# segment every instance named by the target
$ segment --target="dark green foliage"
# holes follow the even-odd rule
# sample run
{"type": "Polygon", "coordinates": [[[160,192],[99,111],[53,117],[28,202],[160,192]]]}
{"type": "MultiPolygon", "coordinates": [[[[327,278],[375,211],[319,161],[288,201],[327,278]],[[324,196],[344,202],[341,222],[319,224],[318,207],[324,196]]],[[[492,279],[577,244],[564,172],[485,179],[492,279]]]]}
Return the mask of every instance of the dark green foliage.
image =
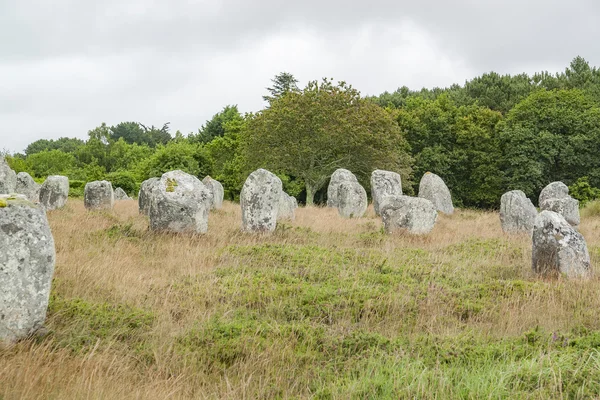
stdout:
{"type": "Polygon", "coordinates": [[[218,137],[224,137],[226,130],[226,125],[234,121],[241,121],[242,117],[236,105],[228,105],[220,112],[214,115],[211,120],[206,121],[205,125],[199,130],[197,135],[190,135],[190,142],[208,143],[218,137]]]}
{"type": "Polygon", "coordinates": [[[299,89],[297,85],[298,81],[291,73],[283,72],[277,75],[272,79],[273,87],[267,88],[269,95],[263,96],[263,100],[264,100],[270,103],[276,99],[280,97],[289,92],[299,91],[299,89]]]}
{"type": "Polygon", "coordinates": [[[588,177],[581,177],[574,183],[569,187],[569,194],[580,202],[580,206],[585,206],[589,202],[600,198],[600,189],[593,187],[589,184],[589,180],[588,177]]]}
{"type": "Polygon", "coordinates": [[[110,173],[105,176],[105,179],[111,182],[114,190],[119,187],[123,189],[129,196],[136,196],[139,189],[135,176],[133,173],[126,171],[120,171],[116,172],[110,173]]]}
{"type": "Polygon", "coordinates": [[[51,140],[41,139],[36,141],[29,144],[25,150],[25,154],[29,156],[33,154],[45,151],[60,150],[66,153],[72,153],[85,144],[85,143],[82,139],[62,137],[56,140],[50,139],[51,140]]]}

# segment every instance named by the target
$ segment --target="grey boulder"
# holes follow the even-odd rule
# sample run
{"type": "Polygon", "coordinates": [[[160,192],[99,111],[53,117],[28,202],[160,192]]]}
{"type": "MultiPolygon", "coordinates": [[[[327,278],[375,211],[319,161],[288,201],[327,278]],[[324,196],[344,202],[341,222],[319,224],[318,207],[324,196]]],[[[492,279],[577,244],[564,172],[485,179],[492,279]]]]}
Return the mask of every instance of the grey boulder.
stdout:
{"type": "Polygon", "coordinates": [[[39,196],[41,185],[34,181],[34,179],[26,172],[19,172],[16,176],[16,188],[15,192],[21,194],[25,195],[30,201],[35,203],[39,202],[39,196]]]}
{"type": "Polygon", "coordinates": [[[52,279],[55,265],[55,249],[53,237],[44,210],[25,199],[25,196],[5,196],[0,196],[0,343],[9,344],[27,337],[43,326],[46,316],[52,279]]]}
{"type": "Polygon", "coordinates": [[[69,179],[65,176],[53,175],[55,176],[49,176],[42,185],[40,189],[40,204],[47,210],[55,210],[64,207],[68,199],[69,189],[69,179]]]}
{"type": "Polygon", "coordinates": [[[0,194],[11,194],[15,192],[17,184],[17,174],[10,167],[3,156],[0,156],[0,194]]]}
{"type": "Polygon", "coordinates": [[[203,180],[204,185],[208,188],[211,193],[211,209],[219,209],[222,207],[224,196],[224,189],[221,183],[207,175],[203,180]]]}
{"type": "Polygon", "coordinates": [[[538,215],[535,221],[532,237],[532,267],[534,272],[544,275],[560,273],[572,278],[585,278],[591,276],[590,258],[585,240],[582,235],[573,228],[560,214],[545,210],[538,215]]]}
{"type": "Polygon", "coordinates": [[[424,198],[431,201],[436,209],[446,214],[452,214],[454,210],[450,191],[442,179],[438,175],[428,172],[423,175],[423,176],[420,182],[418,197],[424,198]]]}
{"type": "Polygon", "coordinates": [[[401,176],[397,173],[390,171],[380,170],[376,170],[372,172],[370,181],[371,185],[371,191],[373,202],[373,204],[376,215],[380,215],[381,200],[387,196],[398,196],[402,195],[401,176]]]}
{"type": "Polygon", "coordinates": [[[112,209],[114,204],[114,196],[111,182],[104,180],[102,181],[95,181],[86,183],[84,190],[84,205],[86,209],[91,210],[112,209]]]}
{"type": "Polygon", "coordinates": [[[276,226],[282,192],[282,182],[276,175],[264,169],[258,169],[250,174],[244,184],[240,196],[240,202],[242,214],[242,230],[248,232],[271,232],[275,230],[276,226]]]}
{"type": "Polygon", "coordinates": [[[545,200],[555,198],[564,198],[569,197],[569,189],[563,182],[557,181],[549,184],[540,192],[538,204],[541,205],[545,200]]]}
{"type": "Polygon", "coordinates": [[[139,211],[141,214],[148,215],[151,203],[151,199],[153,190],[157,185],[161,178],[153,177],[142,182],[138,195],[138,199],[139,211]]]}
{"type": "Polygon", "coordinates": [[[504,232],[511,233],[526,232],[531,233],[533,229],[535,220],[538,214],[536,209],[529,198],[527,198],[524,192],[520,190],[514,190],[503,194],[501,198],[500,217],[502,228],[504,232]]]}
{"type": "Polygon", "coordinates": [[[573,198],[569,194],[569,188],[563,183],[558,181],[548,184],[541,192],[539,198],[539,205],[541,210],[546,210],[555,212],[560,214],[572,225],[576,227],[580,224],[579,201],[573,198]]]}
{"type": "Polygon", "coordinates": [[[401,196],[388,196],[382,199],[382,203],[380,208],[382,219],[386,233],[392,233],[398,231],[406,231],[410,233],[419,235],[430,233],[435,224],[437,217],[437,211],[432,202],[426,199],[417,197],[401,196]]]}
{"type": "Polygon", "coordinates": [[[277,219],[280,220],[291,220],[291,221],[295,220],[295,210],[297,207],[297,202],[295,198],[282,191],[281,194],[279,205],[278,215],[277,219]]]}
{"type": "Polygon", "coordinates": [[[198,178],[181,170],[166,172],[154,186],[150,198],[149,217],[151,230],[158,231],[165,231],[179,233],[205,233],[208,229],[208,221],[210,192],[198,178]]]}
{"type": "Polygon", "coordinates": [[[338,203],[338,213],[345,218],[357,218],[361,217],[365,214],[368,205],[367,200],[367,195],[365,189],[358,182],[352,181],[343,181],[338,186],[338,193],[337,197],[338,203]]]}
{"type": "Polygon", "coordinates": [[[115,200],[131,200],[131,199],[123,189],[119,187],[117,187],[114,191],[114,196],[115,200]]]}
{"type": "Polygon", "coordinates": [[[343,182],[358,182],[357,178],[353,173],[346,169],[338,169],[331,175],[330,182],[328,187],[327,196],[327,207],[338,207],[339,203],[338,197],[339,191],[339,185],[343,182]]]}

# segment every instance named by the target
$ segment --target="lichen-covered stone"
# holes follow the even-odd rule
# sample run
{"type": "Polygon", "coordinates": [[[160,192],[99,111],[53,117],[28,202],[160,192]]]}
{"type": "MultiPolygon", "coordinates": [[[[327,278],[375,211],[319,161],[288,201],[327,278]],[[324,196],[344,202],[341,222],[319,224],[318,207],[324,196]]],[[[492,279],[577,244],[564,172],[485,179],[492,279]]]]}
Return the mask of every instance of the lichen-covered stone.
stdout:
{"type": "Polygon", "coordinates": [[[372,172],[370,183],[371,183],[371,191],[374,208],[376,215],[380,215],[380,204],[382,199],[386,196],[398,196],[402,195],[401,175],[395,172],[382,170],[376,170],[372,172]]]}
{"type": "Polygon", "coordinates": [[[345,218],[358,218],[363,216],[367,209],[368,204],[366,191],[358,182],[350,181],[342,181],[338,186],[338,194],[337,198],[338,204],[338,213],[345,218]]]}
{"type": "Polygon", "coordinates": [[[114,196],[111,182],[104,180],[102,181],[95,181],[86,183],[84,190],[84,205],[86,209],[91,210],[112,209],[114,205],[114,196]]]}
{"type": "Polygon", "coordinates": [[[222,207],[224,196],[224,189],[221,183],[207,175],[203,180],[204,185],[208,188],[211,193],[211,209],[219,209],[222,207]]]}
{"type": "Polygon", "coordinates": [[[398,195],[400,196],[387,196],[381,199],[381,205],[380,210],[384,227],[386,233],[392,233],[398,231],[406,231],[412,234],[428,234],[433,228],[437,218],[437,211],[431,201],[423,198],[398,195]]]}
{"type": "Polygon", "coordinates": [[[509,233],[527,232],[531,233],[533,229],[535,220],[537,216],[537,211],[531,200],[527,198],[524,192],[520,190],[513,190],[502,195],[501,199],[500,218],[503,231],[509,233]]]}
{"type": "Polygon", "coordinates": [[[114,191],[114,196],[115,200],[131,200],[131,199],[123,189],[119,187],[117,187],[114,191]]]}
{"type": "Polygon", "coordinates": [[[19,172],[16,176],[16,188],[15,192],[21,194],[25,195],[29,200],[35,203],[39,202],[39,196],[41,185],[34,181],[34,179],[26,172],[19,172]]]}
{"type": "Polygon", "coordinates": [[[69,182],[68,178],[64,176],[55,175],[47,177],[46,181],[42,185],[40,189],[40,204],[47,210],[55,210],[64,207],[68,199],[69,189],[69,182]]]}
{"type": "Polygon", "coordinates": [[[276,226],[280,200],[282,191],[282,182],[276,175],[264,169],[258,169],[249,175],[244,184],[240,196],[240,202],[242,214],[242,230],[248,232],[271,232],[275,230],[276,226]]]}
{"type": "Polygon", "coordinates": [[[327,207],[338,207],[339,205],[338,197],[339,191],[339,185],[343,182],[358,182],[357,178],[353,173],[346,169],[338,169],[331,175],[330,182],[328,187],[327,196],[327,207]]]}
{"type": "Polygon", "coordinates": [[[591,276],[590,258],[585,240],[582,235],[573,228],[560,214],[545,210],[538,215],[535,221],[532,237],[532,267],[534,272],[545,275],[558,272],[572,278],[585,278],[591,276]]]}
{"type": "Polygon", "coordinates": [[[454,210],[450,191],[442,179],[442,178],[435,174],[428,172],[423,175],[423,176],[420,182],[418,197],[424,198],[431,201],[436,209],[446,214],[452,214],[454,210]]]}
{"type": "Polygon", "coordinates": [[[208,229],[208,221],[210,192],[198,178],[182,171],[178,170],[164,173],[151,192],[149,212],[150,228],[156,231],[167,231],[181,233],[205,233],[208,229]]]}
{"type": "Polygon", "coordinates": [[[569,197],[569,189],[567,185],[560,181],[556,181],[549,184],[540,192],[539,198],[538,205],[542,206],[541,205],[545,200],[553,198],[564,198],[569,197]]]}
{"type": "Polygon", "coordinates": [[[28,336],[43,326],[47,310],[55,263],[55,250],[53,238],[46,217],[45,211],[27,200],[23,194],[19,196],[0,196],[4,206],[0,207],[0,342],[9,344],[28,336]]]}
{"type": "Polygon", "coordinates": [[[295,220],[295,210],[297,207],[297,202],[295,198],[282,191],[279,204],[278,216],[278,220],[288,220],[292,221],[295,220]]]}
{"type": "Polygon", "coordinates": [[[3,156],[0,156],[0,194],[10,194],[15,192],[17,184],[17,174],[10,167],[3,156]]]}
{"type": "Polygon", "coordinates": [[[556,212],[563,216],[570,224],[576,227],[580,224],[579,201],[573,198],[569,194],[569,188],[563,183],[558,181],[548,184],[541,192],[539,198],[539,205],[541,210],[546,210],[556,212]]]}
{"type": "Polygon", "coordinates": [[[139,212],[144,215],[148,215],[151,203],[151,199],[152,193],[154,188],[157,187],[157,183],[159,182],[160,178],[153,177],[142,182],[139,192],[138,197],[139,212]]]}

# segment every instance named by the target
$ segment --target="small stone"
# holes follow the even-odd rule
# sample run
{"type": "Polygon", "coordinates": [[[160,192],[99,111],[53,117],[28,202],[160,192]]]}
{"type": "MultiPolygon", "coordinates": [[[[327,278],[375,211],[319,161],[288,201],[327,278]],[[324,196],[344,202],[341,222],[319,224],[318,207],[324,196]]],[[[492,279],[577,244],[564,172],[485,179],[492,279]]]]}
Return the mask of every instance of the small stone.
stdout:
{"type": "Polygon", "coordinates": [[[580,224],[579,201],[573,198],[569,194],[569,188],[563,183],[559,181],[548,184],[541,192],[539,198],[539,205],[541,210],[546,210],[556,212],[560,214],[572,225],[576,227],[580,224]]]}
{"type": "Polygon", "coordinates": [[[282,191],[281,194],[279,205],[278,215],[277,220],[286,220],[295,221],[295,210],[297,207],[297,202],[295,198],[282,191]]]}
{"type": "Polygon", "coordinates": [[[446,214],[453,214],[454,210],[450,191],[442,179],[438,175],[428,172],[423,175],[423,176],[420,182],[418,197],[424,198],[431,201],[436,209],[446,214]]]}
{"type": "Polygon", "coordinates": [[[350,181],[343,181],[338,186],[338,194],[337,198],[338,204],[338,213],[345,218],[358,218],[363,216],[367,209],[368,203],[366,191],[358,182],[350,181]]]}
{"type": "Polygon", "coordinates": [[[437,211],[432,202],[426,199],[417,197],[401,196],[387,196],[381,199],[381,204],[380,208],[382,219],[386,233],[392,233],[398,231],[406,231],[410,233],[419,235],[430,233],[435,224],[437,217],[437,211]]]}
{"type": "Polygon", "coordinates": [[[30,201],[35,203],[39,202],[39,196],[41,185],[36,182],[27,172],[19,172],[16,176],[16,193],[24,194],[30,201]]]}
{"type": "Polygon", "coordinates": [[[55,210],[64,207],[68,199],[69,189],[69,179],[65,176],[53,175],[55,176],[48,176],[46,180],[42,185],[40,189],[40,204],[47,210],[55,210]]]}
{"type": "Polygon", "coordinates": [[[343,182],[358,182],[357,178],[353,173],[346,169],[338,169],[331,175],[330,182],[328,187],[327,196],[327,207],[338,207],[339,205],[338,197],[339,189],[338,191],[339,185],[343,182]]]}
{"type": "Polygon", "coordinates": [[[556,181],[549,184],[540,192],[538,204],[541,205],[545,200],[553,198],[564,198],[569,197],[569,189],[567,185],[560,181],[556,181]]]}
{"type": "Polygon", "coordinates": [[[531,200],[527,198],[524,192],[520,190],[513,190],[502,195],[501,199],[500,218],[503,231],[509,233],[527,232],[531,234],[533,229],[535,220],[537,216],[537,211],[531,200]]]}
{"type": "Polygon", "coordinates": [[[151,202],[152,191],[157,185],[160,179],[161,178],[153,177],[142,182],[138,196],[139,211],[141,214],[148,215],[151,202]]]}
{"type": "Polygon", "coordinates": [[[3,156],[0,156],[0,194],[10,194],[16,192],[17,180],[17,174],[10,167],[3,156]]]}
{"type": "Polygon", "coordinates": [[[249,175],[244,184],[240,196],[240,202],[242,213],[242,230],[248,232],[273,232],[276,228],[277,217],[282,190],[282,182],[276,175],[264,169],[258,169],[249,175]]]}
{"type": "Polygon", "coordinates": [[[208,188],[211,193],[211,209],[218,209],[222,208],[223,201],[224,197],[224,189],[221,183],[207,175],[203,180],[204,185],[208,188]]]}
{"type": "Polygon", "coordinates": [[[131,200],[131,199],[123,189],[119,187],[117,187],[114,192],[114,196],[115,200],[131,200]]]}
{"type": "Polygon", "coordinates": [[[84,190],[84,205],[86,209],[91,210],[112,209],[114,204],[114,196],[111,182],[104,180],[102,181],[95,181],[86,183],[84,190]]]}
{"type": "Polygon", "coordinates": [[[401,176],[396,172],[380,170],[376,170],[372,172],[371,179],[371,191],[373,202],[373,204],[376,215],[380,215],[380,206],[381,200],[386,196],[398,196],[402,195],[401,176]]]}

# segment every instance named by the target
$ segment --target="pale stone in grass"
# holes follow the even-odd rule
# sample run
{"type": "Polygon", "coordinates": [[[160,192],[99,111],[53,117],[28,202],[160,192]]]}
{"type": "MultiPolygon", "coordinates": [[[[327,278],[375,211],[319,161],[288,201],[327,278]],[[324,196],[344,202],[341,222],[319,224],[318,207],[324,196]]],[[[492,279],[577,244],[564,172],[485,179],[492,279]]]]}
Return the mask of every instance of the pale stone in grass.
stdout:
{"type": "Polygon", "coordinates": [[[387,196],[382,198],[380,210],[385,231],[391,233],[398,231],[406,231],[412,234],[428,234],[433,228],[437,218],[437,211],[431,201],[423,198],[398,195],[400,196],[387,196]]]}
{"type": "Polygon", "coordinates": [[[16,188],[15,192],[20,194],[24,194],[29,200],[35,203],[39,202],[39,196],[41,185],[34,181],[34,179],[26,172],[19,172],[16,176],[16,188]]]}
{"type": "Polygon", "coordinates": [[[249,232],[271,232],[275,230],[282,191],[282,182],[276,175],[264,169],[258,169],[249,175],[243,186],[240,197],[240,202],[242,214],[242,230],[249,232]]]}
{"type": "Polygon", "coordinates": [[[0,194],[11,194],[15,192],[17,184],[17,174],[10,167],[3,156],[0,156],[0,194]]]}
{"type": "Polygon", "coordinates": [[[123,189],[119,187],[117,187],[114,191],[114,199],[117,200],[131,200],[131,199],[123,189]]]}
{"type": "Polygon", "coordinates": [[[93,210],[112,209],[114,204],[114,196],[111,182],[104,180],[102,181],[95,181],[86,183],[84,190],[84,205],[86,209],[93,210]]]}
{"type": "Polygon", "coordinates": [[[69,179],[65,176],[53,175],[55,176],[48,176],[47,178],[40,188],[40,204],[47,210],[55,210],[64,207],[68,199],[69,189],[69,179]]]}
{"type": "Polygon", "coordinates": [[[446,214],[452,214],[454,210],[450,191],[442,179],[442,178],[435,174],[428,172],[423,175],[423,176],[420,182],[418,197],[424,198],[431,201],[436,209],[446,214]]]}
{"type": "Polygon", "coordinates": [[[207,175],[203,180],[204,185],[208,188],[211,193],[211,199],[210,201],[211,205],[211,209],[219,209],[222,207],[224,196],[224,189],[221,183],[207,175]]]}
{"type": "Polygon", "coordinates": [[[295,220],[295,210],[297,207],[297,202],[295,198],[282,191],[279,204],[278,216],[278,220],[291,220],[291,221],[295,220]]]}
{"type": "Polygon", "coordinates": [[[531,200],[527,198],[524,192],[520,190],[514,190],[503,194],[501,198],[500,217],[502,228],[504,232],[511,233],[526,232],[531,233],[533,229],[534,223],[537,216],[537,211],[531,200]]]}
{"type": "Polygon", "coordinates": [[[148,215],[151,202],[152,191],[156,186],[160,179],[161,178],[153,177],[142,182],[138,195],[138,199],[139,211],[142,214],[148,215]]]}
{"type": "Polygon", "coordinates": [[[361,217],[365,214],[368,205],[367,200],[367,195],[365,189],[358,182],[352,181],[343,181],[338,186],[338,194],[337,198],[338,202],[338,211],[340,215],[346,218],[357,218],[361,217]]]}
{"type": "Polygon", "coordinates": [[[330,182],[328,187],[327,196],[327,207],[338,207],[339,203],[338,198],[339,189],[338,191],[339,185],[343,182],[358,182],[357,178],[353,173],[346,169],[338,169],[331,175],[330,182]]]}
{"type": "Polygon", "coordinates": [[[563,182],[557,181],[549,184],[540,192],[538,204],[541,205],[545,200],[553,198],[564,198],[569,197],[569,188],[563,182]]]}
{"type": "Polygon", "coordinates": [[[382,199],[386,196],[398,196],[402,194],[401,176],[396,172],[381,170],[376,170],[372,172],[370,183],[371,183],[371,191],[374,208],[376,215],[380,215],[380,204],[382,199]]]}

